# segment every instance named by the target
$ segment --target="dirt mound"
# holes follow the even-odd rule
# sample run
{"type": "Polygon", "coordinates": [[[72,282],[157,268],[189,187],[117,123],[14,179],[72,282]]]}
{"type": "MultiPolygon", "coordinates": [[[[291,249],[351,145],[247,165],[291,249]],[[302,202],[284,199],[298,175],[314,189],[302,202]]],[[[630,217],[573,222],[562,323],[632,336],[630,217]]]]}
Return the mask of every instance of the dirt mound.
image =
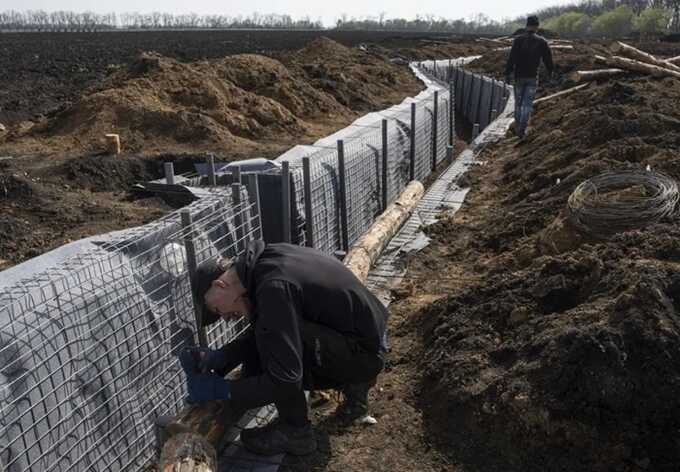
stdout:
{"type": "Polygon", "coordinates": [[[643,172],[647,166],[680,180],[680,81],[632,76],[594,84],[569,96],[537,106],[525,143],[507,140],[481,156],[489,165],[476,167],[470,175],[473,190],[460,213],[427,229],[434,242],[411,267],[427,276],[442,274],[441,279],[421,282],[417,293],[450,293],[419,316],[426,354],[419,363],[425,374],[420,388],[431,437],[442,438],[437,447],[476,470],[578,470],[609,471],[674,470],[680,460],[680,421],[676,414],[680,388],[680,242],[680,225],[675,217],[638,231],[630,231],[599,242],[577,231],[564,216],[567,199],[580,182],[609,170],[636,169],[643,172]]]}

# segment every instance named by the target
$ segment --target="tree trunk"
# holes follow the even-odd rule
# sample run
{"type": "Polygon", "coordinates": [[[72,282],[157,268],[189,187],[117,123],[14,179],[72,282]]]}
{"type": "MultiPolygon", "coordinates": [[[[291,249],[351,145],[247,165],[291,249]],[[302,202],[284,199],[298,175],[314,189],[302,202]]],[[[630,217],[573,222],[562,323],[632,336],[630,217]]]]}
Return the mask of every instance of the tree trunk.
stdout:
{"type": "Polygon", "coordinates": [[[615,54],[617,54],[645,63],[651,64],[656,66],[673,70],[680,73],[680,66],[677,66],[668,61],[661,60],[650,54],[633,47],[624,43],[617,41],[610,46],[610,50],[615,54]]]}
{"type": "Polygon", "coordinates": [[[203,437],[197,434],[189,433],[181,433],[169,439],[164,446],[160,459],[159,466],[159,472],[217,472],[217,456],[215,448],[203,437]]]}
{"type": "Polygon", "coordinates": [[[424,186],[419,181],[412,181],[405,189],[397,200],[386,209],[376,220],[367,232],[362,235],[349,251],[344,260],[344,264],[363,282],[367,277],[370,269],[386,246],[402,225],[411,214],[424,193],[424,186]]]}
{"type": "Polygon", "coordinates": [[[595,56],[596,60],[604,63],[612,67],[638,72],[656,77],[674,77],[680,79],[680,72],[638,61],[618,56],[607,57],[595,56]]]}

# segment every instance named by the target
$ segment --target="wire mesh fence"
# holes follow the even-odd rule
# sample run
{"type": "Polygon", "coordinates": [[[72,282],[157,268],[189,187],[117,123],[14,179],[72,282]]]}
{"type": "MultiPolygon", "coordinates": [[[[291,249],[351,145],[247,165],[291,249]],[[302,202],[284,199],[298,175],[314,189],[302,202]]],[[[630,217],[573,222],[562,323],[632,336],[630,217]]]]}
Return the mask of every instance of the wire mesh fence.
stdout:
{"type": "MultiPolygon", "coordinates": [[[[227,343],[248,328],[246,320],[212,325],[204,334],[197,328],[190,276],[194,254],[196,264],[213,257],[236,257],[245,249],[247,242],[263,236],[257,177],[244,175],[247,186],[236,184],[216,190],[182,210],[142,227],[122,231],[97,241],[95,247],[0,291],[0,419],[0,462],[2,470],[21,472],[32,470],[142,470],[154,457],[154,418],[181,410],[186,394],[183,378],[175,353],[184,346],[197,344],[203,335],[213,348],[227,343]]],[[[435,81],[429,92],[414,99],[414,116],[409,102],[383,112],[369,125],[353,126],[343,136],[341,145],[321,147],[303,157],[290,158],[290,186],[281,185],[276,197],[290,198],[292,241],[330,254],[351,245],[367,230],[386,205],[395,201],[411,179],[425,180],[436,164],[444,161],[453,134],[448,79],[452,78],[454,90],[472,90],[474,77],[461,69],[426,66],[420,69],[435,81]]],[[[500,93],[483,95],[489,84],[476,84],[484,109],[502,100],[500,93]]],[[[469,97],[460,97],[460,107],[471,106],[469,97]]]]}
{"type": "MultiPolygon", "coordinates": [[[[76,256],[4,291],[0,300],[0,391],[4,400],[0,404],[0,462],[6,471],[53,470],[141,470],[154,456],[154,418],[179,411],[186,395],[183,377],[175,356],[177,349],[198,342],[185,241],[193,243],[197,262],[219,255],[236,256],[256,234],[261,222],[244,188],[239,186],[231,191],[218,191],[185,209],[194,221],[183,225],[179,211],[149,225],[118,233],[94,250],[76,256]]],[[[225,344],[246,328],[245,319],[231,324],[220,322],[210,328],[207,335],[209,343],[214,346],[225,344]]]]}

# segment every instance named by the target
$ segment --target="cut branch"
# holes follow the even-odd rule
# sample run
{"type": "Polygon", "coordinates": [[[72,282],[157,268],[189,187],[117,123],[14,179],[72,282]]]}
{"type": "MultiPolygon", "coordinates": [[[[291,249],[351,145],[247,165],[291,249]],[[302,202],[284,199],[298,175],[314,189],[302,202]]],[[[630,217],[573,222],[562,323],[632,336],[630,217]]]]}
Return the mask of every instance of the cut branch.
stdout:
{"type": "Polygon", "coordinates": [[[586,87],[590,84],[585,83],[563,91],[541,98],[534,101],[534,104],[537,104],[549,101],[550,100],[568,95],[586,87]]]}
{"type": "Polygon", "coordinates": [[[595,59],[600,62],[604,63],[611,67],[619,68],[632,71],[650,75],[657,77],[674,77],[680,79],[680,72],[639,61],[618,56],[607,57],[599,56],[595,56],[595,59]]]}

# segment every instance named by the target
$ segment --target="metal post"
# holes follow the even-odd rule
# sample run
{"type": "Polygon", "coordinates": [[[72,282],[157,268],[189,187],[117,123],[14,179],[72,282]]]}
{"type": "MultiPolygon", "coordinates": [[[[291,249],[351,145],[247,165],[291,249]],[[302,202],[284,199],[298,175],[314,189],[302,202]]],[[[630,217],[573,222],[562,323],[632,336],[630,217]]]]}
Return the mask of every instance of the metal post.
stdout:
{"type": "Polygon", "coordinates": [[[205,327],[203,325],[201,306],[202,306],[202,301],[198,299],[198,295],[196,289],[196,279],[197,263],[196,252],[193,237],[193,224],[191,212],[188,210],[181,211],[181,220],[183,231],[183,239],[187,260],[187,264],[190,282],[192,289],[192,297],[194,309],[194,314],[199,344],[202,348],[208,346],[205,327]]]}
{"type": "Polygon", "coordinates": [[[488,124],[490,124],[495,118],[494,109],[495,111],[494,105],[494,101],[496,89],[496,83],[495,79],[492,78],[491,85],[491,95],[489,105],[489,115],[488,124]]]}
{"type": "Polygon", "coordinates": [[[307,247],[314,247],[314,229],[313,224],[314,224],[312,200],[311,189],[311,183],[310,160],[307,156],[302,159],[303,165],[303,179],[304,191],[305,213],[305,222],[306,244],[307,247]]]}
{"type": "Polygon", "coordinates": [[[382,121],[382,178],[381,186],[382,194],[382,208],[384,212],[387,208],[388,202],[388,122],[385,118],[382,121]]]}
{"type": "Polygon", "coordinates": [[[254,239],[262,239],[262,225],[263,223],[261,213],[260,214],[261,209],[259,189],[259,175],[256,173],[247,173],[245,176],[246,184],[252,208],[252,212],[253,218],[257,218],[259,224],[256,227],[254,234],[254,239]]]}
{"type": "Polygon", "coordinates": [[[472,138],[473,140],[477,138],[479,136],[480,132],[480,127],[479,123],[475,123],[473,127],[472,138]]]}
{"type": "Polygon", "coordinates": [[[246,246],[243,222],[243,209],[241,205],[241,183],[231,183],[232,192],[232,196],[234,215],[234,222],[236,234],[236,245],[238,251],[244,250],[246,246]]]}
{"type": "Polygon", "coordinates": [[[241,177],[241,170],[240,166],[235,166],[233,167],[232,168],[232,183],[238,183],[240,184],[242,182],[241,177]]]}
{"type": "Polygon", "coordinates": [[[453,147],[452,145],[448,145],[446,149],[447,155],[447,161],[450,163],[454,162],[453,161],[453,147]]]}
{"type": "Polygon", "coordinates": [[[281,171],[281,179],[282,217],[283,221],[282,228],[283,233],[282,238],[283,242],[287,243],[291,243],[291,212],[290,177],[289,161],[283,161],[281,171]]]}
{"type": "Polygon", "coordinates": [[[438,138],[438,104],[439,92],[434,90],[433,116],[432,137],[432,172],[436,169],[437,164],[438,138]]]}
{"type": "Polygon", "coordinates": [[[453,81],[449,81],[449,117],[448,144],[452,147],[454,143],[455,123],[455,89],[453,81]]]}
{"type": "Polygon", "coordinates": [[[215,159],[214,154],[210,153],[207,156],[208,181],[210,186],[217,186],[216,174],[215,165],[215,159]]]}
{"type": "Polygon", "coordinates": [[[339,182],[340,211],[341,215],[341,232],[342,236],[341,247],[346,253],[349,249],[349,239],[347,207],[346,182],[346,174],[344,150],[344,144],[343,140],[338,140],[337,144],[338,160],[339,182]]]}
{"type": "Polygon", "coordinates": [[[415,150],[416,128],[416,104],[411,102],[411,118],[410,141],[410,171],[409,175],[411,181],[415,179],[415,150]]]}
{"type": "Polygon", "coordinates": [[[165,162],[164,164],[164,168],[166,184],[169,185],[174,185],[175,183],[174,166],[172,162],[165,162]]]}

